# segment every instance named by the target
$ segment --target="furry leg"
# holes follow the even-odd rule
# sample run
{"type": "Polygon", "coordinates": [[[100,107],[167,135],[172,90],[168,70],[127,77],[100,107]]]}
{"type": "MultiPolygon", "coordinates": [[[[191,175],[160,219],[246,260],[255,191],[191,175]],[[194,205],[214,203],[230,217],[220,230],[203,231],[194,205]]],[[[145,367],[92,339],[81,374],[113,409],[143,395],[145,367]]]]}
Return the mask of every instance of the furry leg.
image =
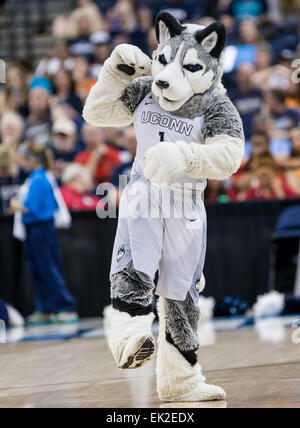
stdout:
{"type": "Polygon", "coordinates": [[[201,401],[224,400],[226,396],[225,392],[219,387],[205,383],[205,378],[202,374],[201,366],[198,364],[197,359],[196,351],[198,347],[198,341],[197,332],[200,313],[189,294],[184,302],[174,301],[160,298],[158,307],[160,323],[158,355],[157,358],[157,390],[159,397],[162,401],[194,402],[201,401]]]}
{"type": "Polygon", "coordinates": [[[153,281],[145,274],[134,269],[132,261],[125,267],[125,269],[113,275],[111,279],[111,296],[112,300],[111,327],[109,339],[109,344],[110,348],[119,368],[124,369],[131,369],[140,367],[147,363],[151,358],[154,352],[154,340],[151,329],[154,318],[152,310],[152,302],[154,286],[153,281]]]}

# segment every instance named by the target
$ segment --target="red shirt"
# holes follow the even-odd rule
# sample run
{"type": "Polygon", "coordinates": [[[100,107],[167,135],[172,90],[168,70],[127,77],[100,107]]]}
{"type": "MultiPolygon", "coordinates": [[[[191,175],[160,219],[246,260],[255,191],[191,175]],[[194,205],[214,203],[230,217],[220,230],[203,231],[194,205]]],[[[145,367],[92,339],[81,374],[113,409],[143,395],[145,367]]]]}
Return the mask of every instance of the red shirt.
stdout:
{"type": "Polygon", "coordinates": [[[74,211],[87,211],[91,210],[92,211],[96,210],[96,208],[99,202],[99,198],[93,195],[84,195],[80,194],[74,189],[66,185],[60,189],[63,197],[67,206],[69,210],[74,211]]]}
{"type": "MultiPolygon", "coordinates": [[[[262,189],[261,186],[256,186],[258,187],[250,188],[246,193],[246,200],[269,200],[278,199],[278,198],[273,190],[270,190],[269,194],[267,196],[265,195],[264,194],[262,189]]],[[[283,182],[282,184],[282,188],[284,195],[286,199],[291,199],[296,197],[297,196],[293,190],[283,182]]]]}
{"type": "MultiPolygon", "coordinates": [[[[108,181],[111,177],[114,169],[122,163],[120,158],[119,151],[109,146],[107,146],[106,152],[100,159],[96,170],[94,174],[94,179],[98,182],[108,181]]],[[[91,156],[91,152],[87,150],[81,152],[75,157],[74,161],[79,164],[86,165],[89,161],[91,156]]]]}

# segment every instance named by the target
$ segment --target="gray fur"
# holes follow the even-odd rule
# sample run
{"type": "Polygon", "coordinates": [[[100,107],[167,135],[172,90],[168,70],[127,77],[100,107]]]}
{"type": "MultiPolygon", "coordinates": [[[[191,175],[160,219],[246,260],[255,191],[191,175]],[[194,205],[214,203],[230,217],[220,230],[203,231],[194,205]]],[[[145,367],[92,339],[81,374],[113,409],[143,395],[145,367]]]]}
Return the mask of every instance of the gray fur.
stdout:
{"type": "Polygon", "coordinates": [[[206,110],[204,114],[204,120],[203,135],[204,139],[218,135],[223,134],[242,139],[244,139],[243,127],[241,119],[236,109],[230,100],[227,96],[216,98],[214,103],[209,106],[206,110]]]}
{"type": "Polygon", "coordinates": [[[125,302],[129,304],[133,303],[135,304],[139,304],[146,307],[152,303],[154,288],[154,284],[150,277],[144,273],[136,270],[133,265],[132,260],[123,270],[111,276],[111,298],[114,299],[118,298],[125,302]]]}
{"type": "Polygon", "coordinates": [[[199,346],[197,330],[198,332],[198,325],[200,317],[200,311],[193,301],[189,293],[188,294],[186,299],[184,302],[166,299],[165,301],[166,329],[168,333],[170,333],[175,345],[182,351],[196,350],[199,346]]]}
{"type": "Polygon", "coordinates": [[[124,103],[130,112],[133,113],[141,102],[150,91],[151,93],[151,87],[153,80],[151,77],[142,77],[140,78],[134,79],[132,83],[127,87],[122,96],[121,99],[124,103]]]}

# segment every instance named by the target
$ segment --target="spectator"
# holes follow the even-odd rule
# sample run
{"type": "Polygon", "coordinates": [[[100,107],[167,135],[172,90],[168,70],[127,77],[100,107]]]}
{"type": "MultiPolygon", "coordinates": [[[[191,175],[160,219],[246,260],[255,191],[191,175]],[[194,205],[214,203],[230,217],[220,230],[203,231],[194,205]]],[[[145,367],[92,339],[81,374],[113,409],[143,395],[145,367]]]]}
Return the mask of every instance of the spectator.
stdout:
{"type": "Polygon", "coordinates": [[[9,213],[10,200],[15,197],[19,188],[18,181],[14,175],[15,157],[12,152],[10,148],[5,146],[2,143],[0,146],[0,213],[1,215],[9,213]]]}
{"type": "Polygon", "coordinates": [[[14,152],[16,152],[21,141],[23,136],[24,130],[24,121],[20,115],[12,111],[7,111],[9,112],[4,113],[0,121],[0,142],[10,148],[14,152]]]}
{"type": "Polygon", "coordinates": [[[78,140],[77,130],[75,123],[71,120],[67,118],[62,118],[56,120],[53,125],[52,130],[52,150],[54,157],[54,173],[57,178],[60,178],[63,172],[67,165],[73,162],[75,156],[78,151],[76,144],[78,140]]]}
{"type": "Polygon", "coordinates": [[[265,97],[266,110],[272,119],[273,120],[272,141],[272,149],[271,151],[274,156],[280,157],[284,160],[291,154],[291,147],[289,137],[289,133],[292,128],[298,126],[300,123],[300,113],[296,110],[287,108],[285,104],[285,95],[282,90],[274,89],[266,92],[265,97]]]}
{"type": "Polygon", "coordinates": [[[60,69],[64,69],[67,71],[71,71],[74,66],[74,62],[70,55],[70,51],[68,43],[65,39],[57,39],[54,46],[51,50],[47,58],[42,59],[39,63],[37,67],[35,72],[36,76],[40,76],[51,77],[55,75],[60,69]]]}
{"type": "Polygon", "coordinates": [[[96,82],[97,79],[92,78],[90,74],[90,69],[89,64],[85,58],[86,57],[76,57],[75,59],[73,72],[72,73],[72,78],[74,82],[76,94],[79,96],[82,102],[85,102],[87,96],[91,88],[96,82]]]}
{"type": "Polygon", "coordinates": [[[245,63],[240,65],[235,75],[236,87],[229,93],[230,97],[235,105],[242,118],[245,136],[246,140],[250,139],[251,134],[252,124],[254,117],[260,110],[263,99],[263,95],[261,91],[255,88],[251,82],[251,78],[255,70],[254,66],[250,64],[245,63]]]}
{"type": "Polygon", "coordinates": [[[123,190],[125,186],[129,181],[131,171],[136,153],[137,143],[136,136],[134,128],[131,126],[126,128],[123,135],[123,146],[126,150],[131,155],[131,159],[127,162],[121,165],[114,170],[111,180],[111,183],[115,186],[116,194],[116,204],[118,205],[123,190]]]}
{"type": "Polygon", "coordinates": [[[267,0],[232,0],[227,7],[226,14],[238,21],[242,21],[252,19],[259,19],[263,21],[267,16],[268,8],[268,4],[267,0]]]}
{"type": "Polygon", "coordinates": [[[19,65],[15,64],[7,68],[6,90],[1,93],[0,102],[0,115],[6,110],[13,110],[22,114],[22,115],[26,114],[26,105],[28,94],[28,88],[26,79],[26,75],[23,69],[19,65]]]}
{"type": "Polygon", "coordinates": [[[53,79],[54,93],[53,102],[58,105],[65,105],[69,111],[69,117],[74,118],[82,113],[83,106],[82,102],[80,98],[75,92],[75,85],[71,74],[65,70],[61,69],[56,73],[53,79]]]}
{"type": "Polygon", "coordinates": [[[253,20],[245,20],[240,24],[239,31],[240,42],[241,44],[250,45],[258,45],[262,40],[262,36],[260,33],[257,23],[253,20]]]}
{"type": "Polygon", "coordinates": [[[52,168],[52,159],[50,151],[33,142],[28,142],[21,146],[20,150],[22,155],[21,161],[23,166],[30,174],[29,179],[23,186],[21,199],[15,198],[11,200],[11,212],[16,213],[15,220],[15,236],[25,239],[24,243],[26,254],[35,288],[36,295],[35,312],[27,321],[31,324],[50,322],[75,322],[78,318],[75,312],[75,304],[73,298],[68,291],[62,271],[62,262],[57,233],[54,224],[54,216],[63,203],[59,199],[53,183],[55,179],[46,171],[52,168]]]}
{"type": "Polygon", "coordinates": [[[271,90],[266,92],[265,97],[266,109],[274,121],[274,125],[275,131],[279,137],[286,137],[291,129],[299,124],[300,120],[300,113],[296,110],[287,108],[285,104],[285,96],[284,91],[276,89],[271,90]]]}
{"type": "Polygon", "coordinates": [[[86,165],[93,177],[96,184],[105,181],[110,181],[114,169],[121,164],[119,151],[107,145],[103,136],[103,132],[100,128],[96,128],[86,123],[83,127],[82,131],[83,141],[87,149],[79,153],[75,158],[75,162],[82,165],[86,165]]]}
{"type": "Polygon", "coordinates": [[[76,56],[85,56],[90,59],[92,55],[92,46],[89,39],[90,35],[97,31],[100,31],[102,26],[102,20],[98,8],[94,5],[92,1],[86,0],[82,0],[78,2],[79,6],[71,15],[69,19],[69,27],[68,36],[70,39],[70,45],[71,53],[76,56]]]}
{"type": "Polygon", "coordinates": [[[51,133],[50,97],[52,90],[52,86],[49,80],[37,77],[32,80],[30,84],[29,103],[28,102],[29,112],[25,126],[25,139],[34,139],[39,144],[44,147],[49,144],[51,133]]]}
{"type": "Polygon", "coordinates": [[[266,133],[260,132],[255,132],[251,137],[251,145],[252,151],[249,159],[244,160],[238,172],[232,178],[235,187],[240,191],[244,191],[248,189],[251,185],[253,177],[253,172],[254,166],[258,163],[263,159],[271,158],[269,146],[270,142],[269,138],[266,133]]]}
{"type": "Polygon", "coordinates": [[[65,170],[62,176],[63,187],[61,189],[62,194],[66,204],[68,208],[72,211],[95,211],[100,202],[98,197],[91,194],[93,187],[93,180],[90,171],[86,168],[80,165],[76,164],[70,164],[65,170]]]}
{"type": "Polygon", "coordinates": [[[276,199],[295,198],[296,196],[295,192],[285,183],[282,177],[280,168],[272,158],[269,157],[265,159],[262,159],[253,166],[253,176],[252,187],[245,192],[244,198],[240,196],[240,199],[251,200],[265,200],[276,199]]]}
{"type": "Polygon", "coordinates": [[[209,202],[219,202],[224,203],[237,200],[236,199],[237,194],[236,191],[232,188],[228,188],[226,189],[224,184],[222,181],[214,180],[208,180],[206,189],[205,190],[205,199],[209,202]]]}
{"type": "Polygon", "coordinates": [[[102,32],[97,32],[91,35],[90,40],[93,47],[93,60],[90,68],[91,78],[97,79],[100,73],[102,67],[106,59],[109,57],[111,49],[111,37],[109,33],[101,31],[102,32]]]}
{"type": "Polygon", "coordinates": [[[286,163],[285,167],[286,171],[286,175],[285,175],[287,183],[294,191],[300,197],[300,127],[292,129],[290,133],[291,142],[292,146],[292,152],[290,157],[286,163]]]}
{"type": "Polygon", "coordinates": [[[271,47],[267,42],[262,42],[257,45],[256,58],[256,71],[258,72],[262,70],[268,69],[272,64],[273,52],[271,47]]]}

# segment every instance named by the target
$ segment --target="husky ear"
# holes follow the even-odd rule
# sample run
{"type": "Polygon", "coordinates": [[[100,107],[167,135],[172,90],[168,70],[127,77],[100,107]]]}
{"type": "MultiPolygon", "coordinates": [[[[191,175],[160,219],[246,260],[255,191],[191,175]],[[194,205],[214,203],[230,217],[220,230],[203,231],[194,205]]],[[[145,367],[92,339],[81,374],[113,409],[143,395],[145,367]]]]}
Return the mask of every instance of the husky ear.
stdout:
{"type": "Polygon", "coordinates": [[[202,45],[206,52],[210,53],[210,55],[216,58],[219,58],[225,46],[226,42],[226,30],[224,25],[219,23],[213,23],[204,29],[196,32],[195,37],[198,42],[202,45]]]}
{"type": "Polygon", "coordinates": [[[181,34],[186,28],[179,23],[172,15],[166,12],[162,12],[157,15],[155,27],[156,36],[159,43],[163,43],[176,36],[181,34]]]}

